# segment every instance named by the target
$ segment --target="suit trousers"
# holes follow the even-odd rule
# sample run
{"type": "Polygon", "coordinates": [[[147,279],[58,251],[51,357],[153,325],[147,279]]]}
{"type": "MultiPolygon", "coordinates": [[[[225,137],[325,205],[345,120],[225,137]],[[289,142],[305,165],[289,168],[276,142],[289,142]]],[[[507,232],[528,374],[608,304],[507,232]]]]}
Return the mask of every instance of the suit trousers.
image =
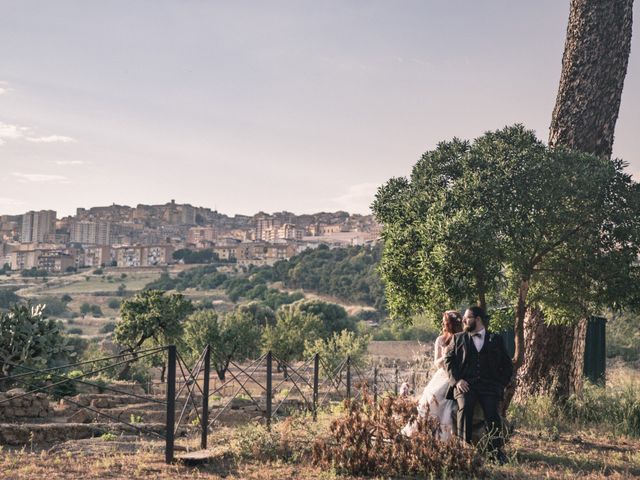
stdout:
{"type": "Polygon", "coordinates": [[[501,429],[501,420],[498,410],[499,403],[501,398],[494,394],[488,394],[475,391],[472,386],[467,393],[459,392],[456,388],[455,395],[455,399],[458,405],[457,420],[457,433],[459,437],[470,443],[472,439],[473,423],[473,414],[476,403],[480,403],[484,414],[486,426],[490,435],[490,442],[489,447],[493,450],[501,449],[503,445],[503,441],[501,429]]]}

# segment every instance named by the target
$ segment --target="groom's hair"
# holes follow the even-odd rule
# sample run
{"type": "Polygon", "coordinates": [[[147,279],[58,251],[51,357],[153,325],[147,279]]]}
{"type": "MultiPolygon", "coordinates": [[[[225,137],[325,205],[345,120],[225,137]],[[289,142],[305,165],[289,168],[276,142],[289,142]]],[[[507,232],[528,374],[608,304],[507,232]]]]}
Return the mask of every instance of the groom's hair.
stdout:
{"type": "Polygon", "coordinates": [[[472,312],[475,318],[476,317],[480,317],[482,321],[485,328],[488,328],[488,326],[490,318],[482,308],[478,306],[475,305],[473,306],[468,307],[468,310],[472,312]]]}

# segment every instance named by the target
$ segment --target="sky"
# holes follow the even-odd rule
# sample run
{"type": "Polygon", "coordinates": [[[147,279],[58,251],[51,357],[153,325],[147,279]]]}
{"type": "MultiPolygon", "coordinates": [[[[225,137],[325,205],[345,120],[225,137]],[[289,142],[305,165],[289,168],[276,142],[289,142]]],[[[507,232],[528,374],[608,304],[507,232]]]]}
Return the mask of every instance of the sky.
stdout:
{"type": "MultiPolygon", "coordinates": [[[[227,215],[287,210],[298,214],[340,210],[367,214],[377,188],[392,177],[407,176],[422,153],[453,137],[472,139],[487,131],[522,122],[545,141],[558,87],[570,0],[451,0],[325,0],[321,1],[111,0],[0,0],[0,214],[21,214],[28,210],[54,209],[60,217],[75,213],[76,208],[117,204],[131,205],[176,202],[214,208],[227,215]]],[[[630,171],[640,173],[640,37],[637,26],[640,2],[636,2],[632,49],[614,145],[614,155],[628,161],[630,171]]]]}

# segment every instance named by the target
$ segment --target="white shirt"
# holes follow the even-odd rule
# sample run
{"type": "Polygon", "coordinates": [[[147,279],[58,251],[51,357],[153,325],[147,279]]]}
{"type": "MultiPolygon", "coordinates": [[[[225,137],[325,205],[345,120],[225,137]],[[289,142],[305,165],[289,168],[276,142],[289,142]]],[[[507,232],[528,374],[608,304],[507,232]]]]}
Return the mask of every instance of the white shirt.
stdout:
{"type": "Polygon", "coordinates": [[[484,342],[486,330],[484,328],[479,331],[473,334],[472,335],[472,339],[476,348],[476,349],[479,353],[482,348],[484,343],[484,342]]]}

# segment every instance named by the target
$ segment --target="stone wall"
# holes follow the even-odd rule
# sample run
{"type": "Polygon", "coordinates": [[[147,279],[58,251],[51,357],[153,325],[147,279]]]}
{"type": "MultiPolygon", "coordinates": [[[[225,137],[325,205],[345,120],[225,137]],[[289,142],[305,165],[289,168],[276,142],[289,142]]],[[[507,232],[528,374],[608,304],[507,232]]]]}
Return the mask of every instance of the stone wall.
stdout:
{"type": "Polygon", "coordinates": [[[11,421],[33,419],[40,419],[49,417],[53,414],[53,410],[45,393],[36,393],[25,396],[20,396],[25,393],[25,389],[16,388],[5,392],[0,392],[0,421],[11,421]]]}

